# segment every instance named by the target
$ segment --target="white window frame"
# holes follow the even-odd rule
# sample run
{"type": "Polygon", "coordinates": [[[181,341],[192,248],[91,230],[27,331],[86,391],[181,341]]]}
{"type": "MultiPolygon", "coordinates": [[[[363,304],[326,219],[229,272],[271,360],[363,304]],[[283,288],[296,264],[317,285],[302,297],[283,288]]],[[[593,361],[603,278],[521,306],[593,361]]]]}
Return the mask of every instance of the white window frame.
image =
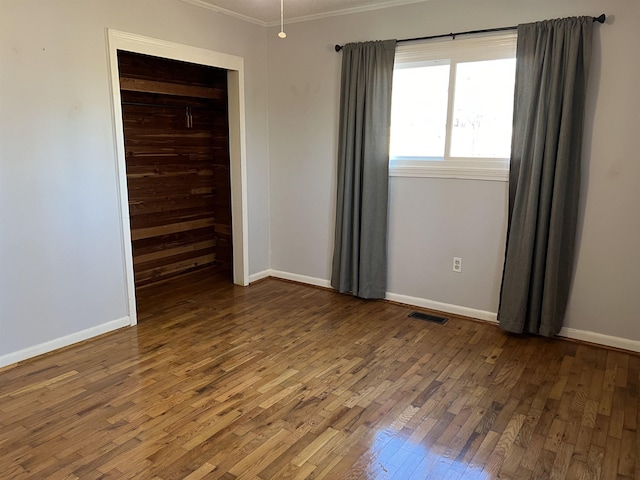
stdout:
{"type": "Polygon", "coordinates": [[[396,49],[394,69],[417,67],[422,63],[446,59],[450,59],[448,112],[447,125],[447,139],[444,160],[414,159],[409,160],[402,157],[390,157],[389,176],[414,177],[452,178],[503,181],[508,181],[509,159],[469,158],[458,158],[449,156],[452,121],[451,114],[453,106],[456,72],[456,63],[461,62],[515,58],[517,33],[511,32],[454,39],[436,40],[416,44],[398,45],[396,49]]]}

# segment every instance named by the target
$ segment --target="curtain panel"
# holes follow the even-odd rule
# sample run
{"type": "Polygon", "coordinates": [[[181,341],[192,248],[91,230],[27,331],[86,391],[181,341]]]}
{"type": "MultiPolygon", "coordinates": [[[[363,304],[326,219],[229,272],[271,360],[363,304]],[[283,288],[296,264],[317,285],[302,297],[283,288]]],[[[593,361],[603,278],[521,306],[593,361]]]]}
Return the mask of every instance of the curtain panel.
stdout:
{"type": "Polygon", "coordinates": [[[384,298],[386,291],[387,269],[387,211],[391,92],[396,41],[388,40],[346,44],[343,48],[339,129],[337,199],[334,249],[331,285],[342,293],[349,292],[356,296],[364,298],[384,298]]]}
{"type": "Polygon", "coordinates": [[[517,58],[511,162],[509,180],[509,211],[506,250],[498,315],[500,326],[505,330],[517,333],[531,333],[549,336],[559,333],[563,323],[574,267],[574,255],[581,177],[581,154],[584,110],[592,40],[593,17],[576,17],[518,25],[517,58]]]}

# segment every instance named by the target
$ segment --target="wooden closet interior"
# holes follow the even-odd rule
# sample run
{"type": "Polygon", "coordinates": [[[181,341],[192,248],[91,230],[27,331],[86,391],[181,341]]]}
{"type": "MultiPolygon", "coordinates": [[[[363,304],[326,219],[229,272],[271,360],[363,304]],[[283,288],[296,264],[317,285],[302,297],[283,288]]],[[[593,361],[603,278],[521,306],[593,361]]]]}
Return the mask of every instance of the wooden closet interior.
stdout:
{"type": "Polygon", "coordinates": [[[232,277],[231,202],[227,70],[123,51],[118,51],[118,60],[124,131],[130,222],[136,288],[159,283],[197,270],[212,268],[226,273],[230,282],[232,277]]]}

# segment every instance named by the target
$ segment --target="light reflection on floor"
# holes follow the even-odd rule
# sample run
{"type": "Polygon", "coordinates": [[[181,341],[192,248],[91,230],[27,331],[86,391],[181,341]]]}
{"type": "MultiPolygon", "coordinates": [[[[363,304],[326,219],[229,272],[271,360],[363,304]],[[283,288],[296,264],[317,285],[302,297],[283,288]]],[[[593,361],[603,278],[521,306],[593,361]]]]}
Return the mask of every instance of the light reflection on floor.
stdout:
{"type": "Polygon", "coordinates": [[[369,448],[366,453],[361,456],[358,462],[363,468],[363,473],[359,476],[359,480],[376,480],[389,479],[408,480],[431,479],[460,479],[489,480],[490,475],[483,471],[483,467],[474,465],[467,460],[460,460],[454,457],[451,451],[445,447],[436,445],[429,447],[422,443],[416,443],[408,438],[412,431],[396,430],[393,425],[384,430],[376,432],[369,448]]]}

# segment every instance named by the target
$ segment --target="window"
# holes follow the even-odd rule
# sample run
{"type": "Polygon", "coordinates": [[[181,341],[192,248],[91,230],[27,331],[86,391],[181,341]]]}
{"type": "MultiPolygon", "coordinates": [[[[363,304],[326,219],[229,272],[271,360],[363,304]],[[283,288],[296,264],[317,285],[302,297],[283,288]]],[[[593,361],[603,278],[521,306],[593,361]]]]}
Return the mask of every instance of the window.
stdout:
{"type": "Polygon", "coordinates": [[[515,66],[516,32],[505,34],[398,46],[395,59],[392,99],[390,160],[390,175],[395,176],[428,176],[450,178],[475,178],[507,181],[511,139],[515,66]]]}

